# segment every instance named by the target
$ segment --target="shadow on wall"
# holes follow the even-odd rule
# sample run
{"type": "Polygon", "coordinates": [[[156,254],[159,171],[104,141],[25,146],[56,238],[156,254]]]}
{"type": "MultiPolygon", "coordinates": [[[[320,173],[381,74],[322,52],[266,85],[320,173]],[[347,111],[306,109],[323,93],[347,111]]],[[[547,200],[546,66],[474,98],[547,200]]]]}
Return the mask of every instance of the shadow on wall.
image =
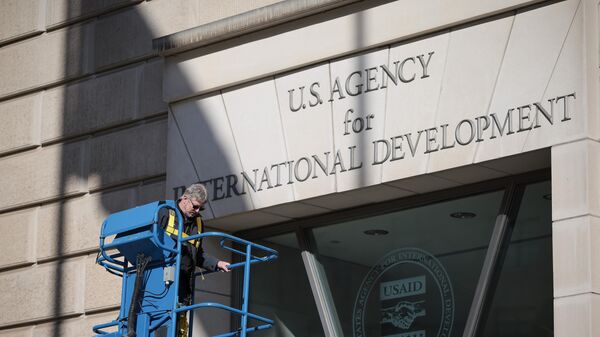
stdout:
{"type": "MultiPolygon", "coordinates": [[[[73,78],[77,74],[84,74],[86,78],[76,83],[70,83],[57,100],[62,102],[60,127],[61,133],[53,138],[65,137],[68,141],[62,149],[59,195],[75,195],[73,183],[81,184],[86,195],[80,198],[98,200],[99,205],[90,209],[96,212],[111,213],[160,198],[173,198],[172,191],[165,191],[162,183],[166,178],[168,151],[174,146],[168,138],[167,125],[177,125],[166,112],[167,108],[162,99],[162,61],[152,49],[152,39],[162,35],[142,9],[153,5],[160,6],[160,1],[145,2],[133,1],[136,5],[120,9],[110,14],[68,29],[64,65],[65,78],[73,78]],[[148,186],[158,182],[160,192],[148,186]]],[[[98,235],[100,223],[86,223],[87,228],[68,228],[71,211],[63,201],[59,207],[55,221],[58,227],[53,238],[55,250],[53,256],[72,256],[67,239],[69,231],[77,230],[86,235],[98,235]]],[[[60,258],[56,263],[53,284],[52,318],[67,318],[70,313],[65,313],[65,297],[73,291],[68,289],[68,259],[60,258]]],[[[233,168],[216,134],[219,130],[202,127],[203,139],[211,150],[206,156],[212,162],[219,163],[224,171],[233,172],[233,168]]],[[[87,299],[90,292],[97,298],[106,288],[88,288],[95,283],[86,279],[86,292],[83,311],[89,315],[113,310],[114,306],[88,308],[87,299]]],[[[70,331],[64,320],[57,320],[52,323],[51,335],[55,337],[69,336],[70,331]]],[[[66,9],[70,17],[85,15],[89,8],[71,1],[66,9]]],[[[358,46],[363,44],[362,21],[358,21],[354,33],[358,46]]],[[[361,115],[368,113],[368,104],[362,95],[356,98],[361,115]]],[[[195,324],[195,336],[208,335],[212,327],[195,324]]],[[[185,184],[190,184],[203,178],[194,163],[190,163],[194,168],[194,174],[185,184]]],[[[199,127],[211,124],[203,119],[206,113],[198,110],[196,116],[199,127]]],[[[367,184],[362,169],[358,180],[361,186],[367,184]]],[[[80,217],[87,209],[76,209],[75,216],[80,217]]],[[[176,134],[168,136],[181,139],[180,124],[176,134]]],[[[362,147],[367,148],[368,139],[361,139],[362,147]]],[[[365,69],[361,58],[357,69],[365,69]]],[[[184,150],[189,154],[189,148],[184,144],[184,150]]]]}
{"type": "MultiPolygon", "coordinates": [[[[65,137],[68,142],[62,147],[59,195],[74,195],[73,184],[82,184],[85,195],[60,203],[55,221],[58,227],[50,239],[54,241],[52,255],[61,257],[56,262],[52,290],[52,311],[51,336],[58,337],[70,336],[74,332],[64,319],[72,315],[66,308],[74,291],[68,287],[72,284],[68,257],[74,256],[67,237],[72,236],[69,231],[76,231],[81,235],[95,236],[84,240],[87,244],[97,242],[101,223],[85,223],[86,228],[71,228],[72,216],[80,218],[98,218],[84,213],[89,211],[108,214],[158,199],[173,198],[169,192],[165,197],[164,183],[166,175],[167,147],[167,106],[162,100],[162,61],[152,49],[152,39],[160,36],[160,30],[153,25],[144,9],[152,5],[161,6],[160,2],[121,1],[117,6],[128,6],[96,19],[69,27],[65,41],[64,77],[71,78],[76,74],[84,74],[85,78],[75,83],[69,83],[64,91],[51,91],[62,104],[59,130],[63,131],[54,138],[65,137]],[[78,198],[97,203],[89,208],[72,209],[68,204],[78,198]]],[[[115,310],[114,306],[89,307],[88,298],[112,297],[101,294],[110,287],[86,275],[85,298],[76,303],[83,303],[83,311],[88,315],[115,310]]],[[[69,18],[85,16],[89,13],[100,11],[105,4],[70,1],[66,10],[69,18]]],[[[210,334],[206,328],[195,325],[196,336],[210,334]]],[[[221,153],[216,142],[214,157],[221,153]]],[[[84,268],[99,268],[88,263],[84,268]]],[[[206,130],[210,139],[212,130],[206,130]]],[[[94,335],[90,329],[85,335],[94,335]]]]}
{"type": "MultiPolygon", "coordinates": [[[[223,222],[230,219],[241,219],[234,214],[264,208],[264,212],[254,212],[279,218],[281,222],[293,217],[282,208],[276,209],[278,204],[309,199],[331,193],[330,198],[337,191],[367,187],[380,182],[382,165],[369,165],[373,157],[368,150],[372,148],[371,139],[383,139],[384,115],[381,111],[385,108],[386,94],[383,90],[365,95],[347,95],[332,101],[327,100],[328,91],[333,91],[330,83],[325,84],[319,79],[323,87],[324,105],[303,111],[294,110],[291,106],[293,100],[306,100],[309,95],[308,83],[297,80],[294,76],[320,67],[327,68],[327,81],[331,82],[337,73],[346,75],[358,69],[362,71],[370,64],[388,63],[389,47],[379,49],[376,56],[370,51],[330,61],[321,61],[317,64],[284,73],[259,78],[230,85],[214,94],[179,102],[172,107],[177,121],[178,138],[187,153],[183,156],[195,161],[184,165],[194,166],[195,174],[203,179],[217,178],[208,183],[209,194],[218,195],[218,191],[213,182],[219,180],[221,195],[231,192],[229,177],[236,182],[237,191],[248,191],[255,188],[260,192],[215,201],[209,205],[213,214],[222,218],[215,222],[215,226],[226,226],[223,222]],[[211,118],[213,124],[229,123],[227,131],[205,137],[203,133],[213,131],[211,127],[195,120],[204,116],[201,106],[209,104],[215,96],[221,96],[225,108],[222,114],[227,116],[224,121],[211,118]],[[298,131],[292,132],[293,122],[298,121],[298,115],[305,113],[299,129],[308,127],[309,114],[317,110],[325,114],[325,108],[333,121],[326,133],[317,135],[327,140],[317,141],[309,138],[325,129],[321,125],[305,132],[302,137],[298,137],[298,131]],[[315,175],[310,179],[301,179],[295,170],[299,168],[302,174],[305,167],[300,159],[310,158],[315,154],[328,166],[327,174],[317,176],[316,164],[313,164],[315,175]],[[329,174],[330,171],[341,170],[331,164],[337,149],[343,152],[346,169],[342,167],[341,171],[353,171],[345,174],[329,174]],[[375,116],[376,131],[352,131],[352,122],[363,122],[375,116]],[[249,113],[263,113],[269,118],[263,118],[258,121],[248,121],[248,117],[244,116],[244,105],[240,100],[254,100],[247,104],[249,113]],[[346,127],[350,127],[350,133],[342,135],[337,129],[343,123],[345,110],[353,110],[346,127]],[[328,185],[326,178],[333,178],[332,190],[323,187],[315,188],[318,194],[306,187],[312,182],[328,185]],[[361,162],[363,169],[348,169],[352,162],[361,162]],[[231,143],[225,140],[230,129],[236,132],[231,143]],[[234,156],[224,156],[224,151],[241,152],[232,159],[226,159],[234,156]],[[282,146],[274,146],[272,140],[282,138],[282,146]],[[350,147],[357,149],[357,158],[353,159],[354,151],[349,151],[350,147]],[[271,95],[276,103],[269,105],[264,100],[271,100],[271,95]],[[257,92],[269,96],[257,98],[257,92]],[[273,105],[277,106],[277,116],[273,112],[273,105]],[[316,142],[320,144],[318,150],[313,149],[316,142]],[[287,183],[288,167],[291,177],[287,183]],[[300,90],[301,85],[307,85],[304,91],[300,90]],[[270,173],[270,177],[264,173],[263,169],[270,173]],[[217,168],[221,162],[225,167],[217,168]],[[242,170],[247,176],[241,175],[242,170]]],[[[212,53],[297,29],[303,25],[295,21],[291,24],[275,27],[266,32],[252,33],[247,36],[217,43],[187,54],[185,59],[203,56],[212,53]]],[[[354,37],[356,49],[365,44],[363,14],[356,9],[364,9],[357,6],[354,10],[357,14],[352,30],[347,33],[354,37]]],[[[221,85],[210,82],[217,77],[213,69],[206,84],[197,79],[193,79],[191,86],[179,83],[173,84],[178,88],[170,90],[172,95],[187,94],[205,85],[221,85]]],[[[293,51],[282,51],[281,53],[266,55],[249,55],[245,58],[253,61],[240,64],[250,64],[259,58],[268,64],[269,58],[286,57],[293,59],[293,51]]],[[[186,78],[187,66],[173,66],[169,68],[171,82],[175,83],[175,79],[186,78]]],[[[310,24],[330,20],[335,14],[326,13],[315,18],[309,18],[310,24]]],[[[328,119],[313,114],[311,116],[325,125],[329,124],[328,119]]],[[[312,200],[306,206],[316,206],[325,211],[325,205],[319,205],[318,201],[312,200]]],[[[359,88],[365,84],[356,84],[355,90],[364,92],[367,88],[359,88]]],[[[307,178],[311,176],[311,164],[308,160],[303,163],[309,166],[307,178]]],[[[345,11],[341,14],[336,12],[336,16],[349,14],[345,11]]],[[[269,219],[270,223],[274,223],[277,219],[269,219]]],[[[255,76],[251,70],[248,76],[255,76]]],[[[239,65],[232,69],[241,69],[239,65]]],[[[214,117],[216,111],[211,111],[214,117]]],[[[185,180],[188,176],[179,178],[185,180]]],[[[170,170],[170,179],[173,175],[170,170]]]]}

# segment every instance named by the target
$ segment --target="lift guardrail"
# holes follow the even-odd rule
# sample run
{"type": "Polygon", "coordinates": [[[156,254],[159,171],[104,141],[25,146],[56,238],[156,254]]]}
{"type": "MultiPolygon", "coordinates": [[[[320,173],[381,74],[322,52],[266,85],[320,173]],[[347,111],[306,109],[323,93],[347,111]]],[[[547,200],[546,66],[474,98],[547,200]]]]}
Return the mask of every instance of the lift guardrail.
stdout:
{"type": "Polygon", "coordinates": [[[137,325],[136,332],[138,337],[154,337],[161,327],[167,330],[167,337],[176,337],[177,314],[189,311],[190,321],[189,337],[193,330],[193,312],[198,309],[209,308],[225,310],[240,317],[240,328],[217,336],[220,337],[240,336],[245,337],[249,333],[270,328],[274,323],[270,319],[248,312],[251,264],[270,261],[277,258],[278,252],[268,247],[245,240],[226,233],[214,232],[201,233],[183,238],[183,218],[173,201],[155,202],[110,215],[102,225],[100,237],[100,250],[97,262],[109,272],[123,278],[122,284],[121,307],[118,320],[94,326],[93,331],[101,337],[121,337],[128,333],[127,324],[130,318],[127,314],[132,303],[133,283],[136,275],[136,255],[143,253],[152,258],[144,271],[144,297],[138,302],[139,310],[136,314],[137,325]],[[223,304],[211,302],[202,302],[185,306],[179,306],[179,279],[183,243],[193,240],[200,240],[206,238],[220,238],[220,247],[242,257],[242,261],[230,264],[229,269],[243,268],[242,308],[238,309],[223,304]],[[176,241],[158,225],[159,211],[164,208],[175,210],[178,220],[178,234],[176,241]],[[170,268],[175,273],[171,284],[165,281],[165,268],[170,268]],[[248,327],[249,319],[259,321],[258,325],[248,327]],[[104,329],[117,326],[117,332],[108,332],[104,329]],[[241,249],[227,246],[237,244],[241,249]]]}

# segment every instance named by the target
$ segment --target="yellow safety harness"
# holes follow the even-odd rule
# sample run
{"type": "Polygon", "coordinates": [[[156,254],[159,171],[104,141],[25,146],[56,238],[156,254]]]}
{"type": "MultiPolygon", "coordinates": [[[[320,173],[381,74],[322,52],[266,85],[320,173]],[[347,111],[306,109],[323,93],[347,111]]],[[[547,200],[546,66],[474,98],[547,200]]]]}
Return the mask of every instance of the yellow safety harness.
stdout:
{"type": "MultiPolygon", "coordinates": [[[[174,210],[170,209],[169,210],[169,218],[167,227],[165,229],[166,232],[172,235],[177,236],[178,236],[178,230],[176,226],[175,227],[176,214],[174,210]]],[[[196,217],[196,221],[198,228],[198,233],[202,233],[203,226],[202,221],[200,217],[196,217]]],[[[198,248],[200,247],[200,240],[189,240],[191,241],[186,241],[198,248]]],[[[184,232],[182,235],[183,238],[187,238],[189,235],[184,232]]]]}

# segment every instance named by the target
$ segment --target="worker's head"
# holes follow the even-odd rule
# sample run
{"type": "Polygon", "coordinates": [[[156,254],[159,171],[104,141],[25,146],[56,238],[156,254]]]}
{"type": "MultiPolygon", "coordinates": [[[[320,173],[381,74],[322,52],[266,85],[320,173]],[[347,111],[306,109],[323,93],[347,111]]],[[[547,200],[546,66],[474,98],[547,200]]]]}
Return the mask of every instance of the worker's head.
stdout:
{"type": "Polygon", "coordinates": [[[194,217],[198,215],[202,209],[207,200],[207,191],[204,185],[199,183],[196,183],[191,185],[186,189],[178,203],[179,207],[186,217],[194,217]]]}

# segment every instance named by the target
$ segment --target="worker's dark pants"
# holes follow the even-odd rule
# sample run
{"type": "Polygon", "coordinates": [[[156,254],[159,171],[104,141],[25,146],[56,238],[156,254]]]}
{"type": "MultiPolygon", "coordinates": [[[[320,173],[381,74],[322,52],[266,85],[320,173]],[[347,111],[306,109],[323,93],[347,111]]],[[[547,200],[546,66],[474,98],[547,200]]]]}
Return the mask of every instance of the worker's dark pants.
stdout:
{"type": "MultiPolygon", "coordinates": [[[[193,284],[193,274],[182,270],[180,272],[179,295],[179,302],[186,306],[192,304],[194,285],[193,284]]],[[[177,325],[177,337],[188,337],[188,329],[187,312],[183,312],[178,314],[177,325]]]]}
{"type": "Polygon", "coordinates": [[[180,273],[179,292],[179,302],[184,305],[191,305],[193,297],[193,287],[194,289],[193,280],[193,272],[187,272],[182,269],[180,273]]]}

